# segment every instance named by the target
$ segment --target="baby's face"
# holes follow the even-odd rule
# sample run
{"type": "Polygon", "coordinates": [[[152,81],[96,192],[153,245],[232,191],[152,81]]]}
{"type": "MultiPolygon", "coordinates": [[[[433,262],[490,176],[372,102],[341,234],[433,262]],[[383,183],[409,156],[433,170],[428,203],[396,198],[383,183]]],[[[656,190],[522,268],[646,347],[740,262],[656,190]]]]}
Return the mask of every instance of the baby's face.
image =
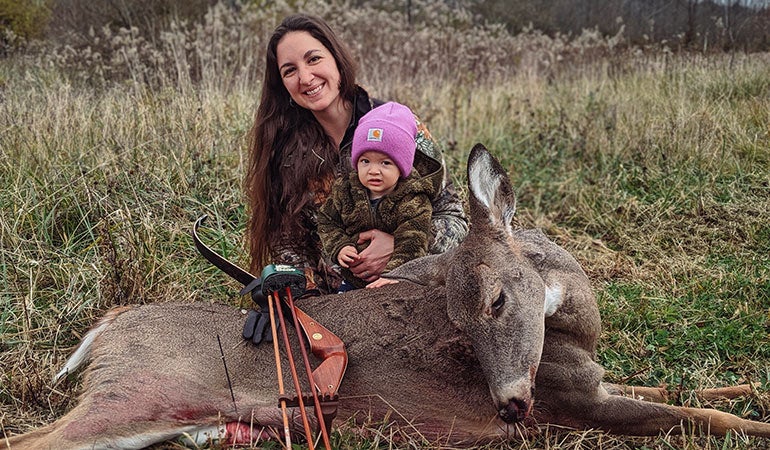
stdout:
{"type": "Polygon", "coordinates": [[[363,186],[367,188],[370,192],[370,198],[374,199],[382,197],[392,192],[395,188],[400,176],[400,171],[392,159],[383,153],[372,151],[365,151],[360,156],[357,163],[357,169],[358,177],[363,186]]]}

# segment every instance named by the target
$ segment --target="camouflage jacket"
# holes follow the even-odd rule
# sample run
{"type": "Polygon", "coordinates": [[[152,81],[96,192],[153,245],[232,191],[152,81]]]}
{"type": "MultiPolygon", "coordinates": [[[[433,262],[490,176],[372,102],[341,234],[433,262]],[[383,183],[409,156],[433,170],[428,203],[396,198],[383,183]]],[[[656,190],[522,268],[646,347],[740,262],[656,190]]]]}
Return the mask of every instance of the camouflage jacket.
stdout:
{"type": "MultiPolygon", "coordinates": [[[[369,244],[357,245],[358,234],[375,228],[394,236],[394,251],[385,269],[386,272],[391,270],[410,260],[426,255],[432,238],[431,224],[432,206],[430,201],[433,189],[430,180],[419,175],[415,168],[408,177],[399,181],[395,190],[373,205],[369,198],[367,189],[360,183],[356,172],[350,172],[347,177],[342,177],[336,180],[332,188],[332,193],[321,208],[317,217],[319,235],[326,255],[332,262],[336,262],[341,249],[346,246],[355,246],[360,253],[369,244]]],[[[349,270],[342,268],[341,272],[344,279],[356,287],[364,287],[365,283],[353,275],[349,270]]]]}
{"type": "MultiPolygon", "coordinates": [[[[434,237],[428,252],[433,254],[442,253],[457,246],[468,233],[468,224],[464,211],[462,202],[449,179],[442,152],[423,123],[418,119],[418,130],[416,138],[417,151],[415,157],[414,166],[432,185],[431,201],[433,209],[431,221],[434,237]]],[[[334,261],[324,258],[311,262],[291,249],[298,242],[319,248],[318,254],[322,254],[322,246],[317,232],[312,236],[282,236],[281,243],[273,249],[273,257],[276,263],[288,264],[304,269],[309,278],[308,283],[311,290],[313,285],[317,286],[317,291],[323,294],[335,292],[342,279],[334,261]]],[[[338,177],[344,177],[353,170],[350,161],[352,138],[359,119],[373,108],[385,102],[370,98],[366,91],[359,87],[353,107],[353,117],[340,146],[340,156],[337,166],[338,177]]],[[[318,210],[330,192],[309,193],[316,197],[315,207],[308,207],[308,211],[303,212],[303,217],[317,229],[317,216],[318,210]]]]}

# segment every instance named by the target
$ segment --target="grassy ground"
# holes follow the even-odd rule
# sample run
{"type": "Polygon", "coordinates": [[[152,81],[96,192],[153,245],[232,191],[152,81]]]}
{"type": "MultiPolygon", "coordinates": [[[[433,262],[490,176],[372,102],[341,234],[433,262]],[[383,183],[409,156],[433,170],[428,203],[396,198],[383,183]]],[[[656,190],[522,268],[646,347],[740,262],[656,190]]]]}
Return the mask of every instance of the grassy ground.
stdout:
{"type": "MultiPolygon", "coordinates": [[[[675,403],[714,407],[754,420],[770,420],[770,55],[675,56],[661,51],[592,56],[556,70],[522,70],[482,82],[470,78],[452,82],[440,78],[408,83],[363,73],[374,95],[406,102],[422,116],[445,147],[453,178],[463,187],[465,159],[473,143],[483,142],[508,167],[519,198],[518,220],[523,227],[539,227],[578,258],[595,284],[604,326],[598,354],[608,381],[671,387],[675,403]],[[756,394],[737,400],[702,404],[687,391],[748,382],[760,383],[756,394]]],[[[202,260],[193,248],[188,232],[194,219],[205,212],[211,217],[208,242],[217,242],[217,250],[246,267],[241,235],[246,218],[241,187],[246,156],[243,141],[257,101],[258,87],[248,83],[148,87],[128,81],[92,88],[64,76],[58,69],[34,68],[12,59],[0,66],[0,368],[0,427],[8,435],[26,431],[59,417],[74,402],[78,386],[52,386],[50,379],[89,326],[105,310],[116,305],[173,300],[213,300],[238,304],[237,286],[202,260]]],[[[509,448],[767,448],[767,441],[732,436],[722,439],[684,435],[634,439],[550,428],[509,448]]],[[[436,447],[440,445],[397,440],[397,432],[374,424],[363,430],[344,425],[334,438],[341,448],[436,447]]]]}

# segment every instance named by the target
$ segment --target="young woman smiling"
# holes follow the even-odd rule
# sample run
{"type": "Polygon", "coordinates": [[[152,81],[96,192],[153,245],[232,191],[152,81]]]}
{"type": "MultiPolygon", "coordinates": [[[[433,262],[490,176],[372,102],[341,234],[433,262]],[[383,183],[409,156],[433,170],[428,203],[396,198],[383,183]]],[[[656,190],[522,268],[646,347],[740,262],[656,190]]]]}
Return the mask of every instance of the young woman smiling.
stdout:
{"type": "MultiPolygon", "coordinates": [[[[245,185],[250,211],[247,233],[252,271],[258,272],[268,263],[290,264],[305,270],[310,288],[315,287],[319,293],[335,293],[341,280],[332,262],[324,259],[316,221],[318,210],[329,194],[333,181],[351,171],[350,146],[359,119],[374,107],[383,103],[370,97],[366,91],[356,84],[356,65],[346,48],[327,24],[320,18],[299,14],[286,17],[272,35],[267,47],[265,70],[260,103],[250,135],[249,164],[245,185]]],[[[447,178],[441,151],[423,124],[417,121],[416,154],[413,166],[431,182],[433,211],[432,224],[435,237],[430,249],[431,253],[439,253],[454,247],[464,238],[468,228],[461,201],[447,178]]],[[[374,229],[359,234],[359,243],[369,243],[349,270],[363,280],[375,280],[383,272],[393,252],[393,235],[374,229]]]]}

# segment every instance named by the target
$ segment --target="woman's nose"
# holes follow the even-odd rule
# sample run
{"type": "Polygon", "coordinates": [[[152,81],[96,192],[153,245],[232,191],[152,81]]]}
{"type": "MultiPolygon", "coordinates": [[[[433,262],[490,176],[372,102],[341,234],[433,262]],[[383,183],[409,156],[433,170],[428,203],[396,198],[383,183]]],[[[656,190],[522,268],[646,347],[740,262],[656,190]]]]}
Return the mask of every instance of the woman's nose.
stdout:
{"type": "Polygon", "coordinates": [[[299,67],[298,70],[299,79],[300,83],[305,84],[310,84],[314,77],[311,70],[309,68],[303,67],[299,67]]]}

